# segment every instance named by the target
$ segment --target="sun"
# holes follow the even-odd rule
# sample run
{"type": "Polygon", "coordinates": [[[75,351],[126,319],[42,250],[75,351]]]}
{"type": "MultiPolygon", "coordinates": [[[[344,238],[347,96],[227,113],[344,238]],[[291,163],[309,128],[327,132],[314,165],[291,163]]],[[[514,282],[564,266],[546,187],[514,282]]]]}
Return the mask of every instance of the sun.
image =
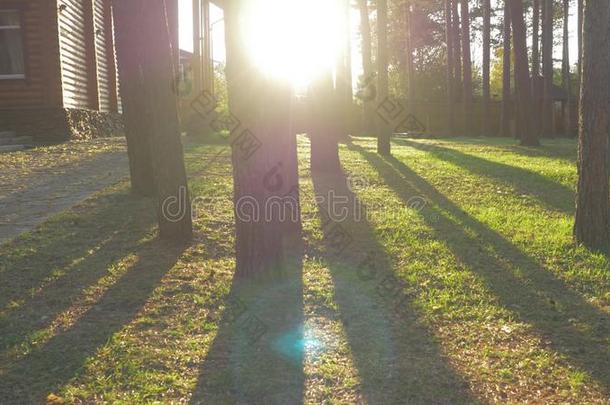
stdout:
{"type": "Polygon", "coordinates": [[[246,11],[248,24],[244,29],[246,46],[257,67],[266,74],[279,79],[290,81],[294,86],[301,87],[305,86],[323,72],[333,68],[345,41],[344,11],[340,7],[341,0],[258,0],[250,2],[246,11]]]}

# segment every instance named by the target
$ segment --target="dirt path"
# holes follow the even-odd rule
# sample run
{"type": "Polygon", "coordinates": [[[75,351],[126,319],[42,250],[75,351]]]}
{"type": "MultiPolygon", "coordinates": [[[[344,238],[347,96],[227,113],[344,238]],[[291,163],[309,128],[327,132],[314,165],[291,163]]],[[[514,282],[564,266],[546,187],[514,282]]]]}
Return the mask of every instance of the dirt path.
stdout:
{"type": "Polygon", "coordinates": [[[95,192],[108,186],[126,177],[129,171],[127,155],[124,151],[114,149],[96,153],[86,159],[71,160],[46,170],[37,170],[33,172],[27,168],[11,168],[3,173],[3,180],[0,185],[0,243],[4,243],[22,233],[33,229],[52,215],[71,207],[83,200],[95,192]]]}

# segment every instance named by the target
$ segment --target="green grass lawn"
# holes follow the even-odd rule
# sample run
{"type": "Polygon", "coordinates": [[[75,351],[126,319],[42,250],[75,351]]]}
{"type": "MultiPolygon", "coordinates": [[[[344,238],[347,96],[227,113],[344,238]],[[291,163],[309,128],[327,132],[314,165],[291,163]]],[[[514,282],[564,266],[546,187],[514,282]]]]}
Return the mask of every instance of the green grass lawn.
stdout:
{"type": "Polygon", "coordinates": [[[340,149],[345,174],[310,176],[307,138],[299,139],[301,193],[305,246],[304,257],[271,282],[242,285],[233,282],[232,184],[230,162],[225,156],[208,162],[223,146],[191,143],[186,154],[193,196],[211,197],[197,209],[195,242],[184,248],[166,246],[155,239],[153,201],[131,197],[127,184],[118,184],[42,225],[39,229],[0,247],[0,403],[176,403],[210,404],[249,403],[282,404],[301,403],[476,403],[481,402],[610,403],[610,257],[573,246],[571,233],[574,198],[576,143],[568,140],[545,141],[541,149],[515,146],[513,141],[464,138],[448,140],[394,140],[392,158],[377,156],[373,138],[357,138],[340,149]],[[345,197],[346,221],[332,222],[314,199],[332,192],[345,197]]]}

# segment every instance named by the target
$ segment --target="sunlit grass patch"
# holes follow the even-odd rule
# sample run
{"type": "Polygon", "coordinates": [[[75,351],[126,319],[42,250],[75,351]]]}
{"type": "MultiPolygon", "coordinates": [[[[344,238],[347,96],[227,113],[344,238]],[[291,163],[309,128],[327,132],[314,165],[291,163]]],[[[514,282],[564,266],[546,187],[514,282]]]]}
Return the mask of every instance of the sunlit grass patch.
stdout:
{"type": "Polygon", "coordinates": [[[299,138],[299,156],[305,251],[300,267],[269,284],[234,284],[232,182],[228,156],[209,160],[227,147],[220,143],[208,145],[189,140],[186,152],[192,198],[204,197],[195,215],[195,241],[180,250],[156,241],[154,201],[130,196],[126,183],[108,189],[71,210],[54,217],[36,230],[0,247],[0,396],[14,403],[42,400],[52,393],[70,403],[240,403],[255,397],[267,403],[469,403],[473,402],[604,403],[610,399],[610,266],[608,256],[573,246],[571,235],[575,145],[573,141],[545,141],[543,148],[523,148],[506,139],[396,140],[391,159],[377,156],[374,139],[362,138],[340,148],[345,176],[310,175],[307,139],[299,138]],[[313,197],[330,189],[339,190],[366,207],[368,216],[339,223],[355,241],[339,253],[329,244],[327,228],[313,197]]]}

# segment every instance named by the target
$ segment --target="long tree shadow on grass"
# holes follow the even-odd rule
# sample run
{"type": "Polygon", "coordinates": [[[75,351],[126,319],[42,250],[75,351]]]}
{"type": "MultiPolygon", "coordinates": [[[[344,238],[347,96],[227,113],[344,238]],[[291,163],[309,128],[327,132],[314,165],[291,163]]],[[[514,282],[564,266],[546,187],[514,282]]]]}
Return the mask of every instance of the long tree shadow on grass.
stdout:
{"type": "Polygon", "coordinates": [[[570,188],[551,180],[543,175],[521,168],[488,160],[453,149],[431,144],[425,144],[397,138],[396,143],[427,152],[444,161],[450,162],[466,170],[478,175],[489,178],[496,179],[512,186],[518,193],[531,195],[549,207],[567,213],[574,213],[574,192],[570,188]]]}
{"type": "Polygon", "coordinates": [[[454,255],[472,271],[483,277],[491,291],[499,298],[501,303],[518,315],[521,320],[533,326],[550,343],[551,348],[562,354],[576,366],[587,372],[606,389],[610,391],[610,357],[608,353],[608,335],[610,331],[610,320],[607,314],[586,302],[581,296],[502,236],[461,209],[400,161],[391,157],[386,160],[353,143],[349,148],[360,153],[381,175],[389,187],[406,203],[413,196],[424,196],[430,204],[421,213],[424,220],[434,231],[437,238],[447,243],[454,255]]]}
{"type": "Polygon", "coordinates": [[[28,354],[13,363],[2,365],[4,369],[0,386],[0,397],[16,403],[40,403],[50,393],[56,390],[78,374],[87,358],[94,354],[98,347],[103,346],[113,335],[133,320],[165,273],[174,266],[183,249],[177,247],[169,249],[157,241],[145,243],[132,253],[139,257],[136,263],[109,288],[94,306],[90,307],[75,323],[64,330],[60,330],[46,342],[33,348],[28,354]]]}
{"type": "MultiPolygon", "coordinates": [[[[500,153],[506,153],[535,158],[550,158],[556,160],[558,159],[568,163],[576,164],[577,157],[576,148],[576,143],[573,139],[571,143],[558,143],[557,140],[549,142],[542,140],[543,148],[536,147],[520,146],[514,139],[508,138],[492,138],[490,143],[484,144],[488,147],[496,150],[500,153]]],[[[466,145],[481,146],[481,139],[473,138],[458,138],[444,138],[443,142],[460,146],[466,145]]],[[[563,139],[559,142],[564,142],[568,139],[563,139]]]]}
{"type": "Polygon", "coordinates": [[[140,240],[152,232],[154,224],[154,207],[149,200],[133,197],[123,190],[122,192],[111,192],[86,202],[70,211],[52,219],[30,234],[17,239],[1,248],[2,256],[0,260],[2,280],[0,287],[0,360],[10,355],[11,350],[23,351],[34,341],[40,338],[40,332],[50,326],[58,314],[70,307],[85,289],[97,283],[108,274],[108,268],[126,255],[136,251],[140,240]]]}
{"type": "Polygon", "coordinates": [[[334,175],[313,173],[313,181],[326,244],[327,258],[334,287],[334,295],[361,382],[362,394],[369,404],[395,403],[472,403],[466,382],[449,366],[433,336],[418,320],[418,315],[412,307],[408,289],[395,274],[388,256],[376,238],[374,231],[363,214],[359,200],[347,185],[347,179],[343,173],[334,175]],[[329,202],[335,195],[334,203],[329,202]]]}
{"type": "Polygon", "coordinates": [[[209,321],[219,325],[213,342],[201,366],[196,387],[190,400],[191,404],[249,403],[293,405],[303,403],[304,377],[303,365],[306,342],[304,331],[302,268],[300,256],[274,274],[262,280],[233,280],[231,290],[220,305],[217,314],[211,312],[209,321]]]}
{"type": "Polygon", "coordinates": [[[127,244],[142,237],[144,232],[150,230],[154,224],[154,214],[146,215],[155,212],[150,200],[138,198],[128,194],[125,189],[114,190],[89,200],[70,210],[52,218],[36,229],[0,246],[0,276],[3,280],[0,284],[0,313],[16,304],[22,306],[22,301],[32,297],[32,292],[41,290],[51,282],[59,282],[63,278],[83,269],[82,262],[95,255],[100,256],[100,251],[116,241],[127,244]]]}
{"type": "MultiPolygon", "coordinates": [[[[42,289],[28,299],[21,298],[17,303],[22,305],[2,319],[0,334],[3,349],[0,367],[0,398],[8,403],[43,403],[47,395],[54,392],[78,374],[87,359],[116,332],[133,319],[165,273],[175,265],[184,248],[177,246],[170,247],[151,238],[151,216],[137,210],[149,205],[145,202],[135,202],[125,193],[95,200],[90,212],[84,207],[68,217],[79,222],[80,226],[61,239],[77,249],[79,237],[86,238],[80,254],[70,251],[70,257],[83,258],[75,264],[70,260],[61,262],[60,268],[69,267],[67,272],[44,284],[42,289]],[[119,234],[109,228],[96,228],[106,221],[113,223],[117,221],[133,225],[119,234]],[[87,287],[100,291],[98,295],[92,292],[95,302],[82,296],[87,287]],[[96,251],[89,243],[108,240],[106,244],[96,251]],[[112,267],[122,259],[126,259],[123,270],[112,267]],[[97,237],[91,237],[92,233],[102,233],[97,237]],[[117,216],[111,219],[110,214],[117,216]]],[[[24,251],[33,252],[33,256],[14,257],[7,261],[10,265],[6,271],[21,270],[26,279],[31,272],[48,271],[52,274],[53,268],[44,267],[44,257],[56,243],[43,243],[38,248],[36,241],[44,242],[46,236],[55,235],[62,222],[58,220],[45,225],[38,231],[40,238],[18,240],[9,246],[15,247],[30,246],[24,251]],[[35,258],[40,253],[41,259],[35,258]]],[[[46,277],[36,277],[37,283],[46,277]]]]}

